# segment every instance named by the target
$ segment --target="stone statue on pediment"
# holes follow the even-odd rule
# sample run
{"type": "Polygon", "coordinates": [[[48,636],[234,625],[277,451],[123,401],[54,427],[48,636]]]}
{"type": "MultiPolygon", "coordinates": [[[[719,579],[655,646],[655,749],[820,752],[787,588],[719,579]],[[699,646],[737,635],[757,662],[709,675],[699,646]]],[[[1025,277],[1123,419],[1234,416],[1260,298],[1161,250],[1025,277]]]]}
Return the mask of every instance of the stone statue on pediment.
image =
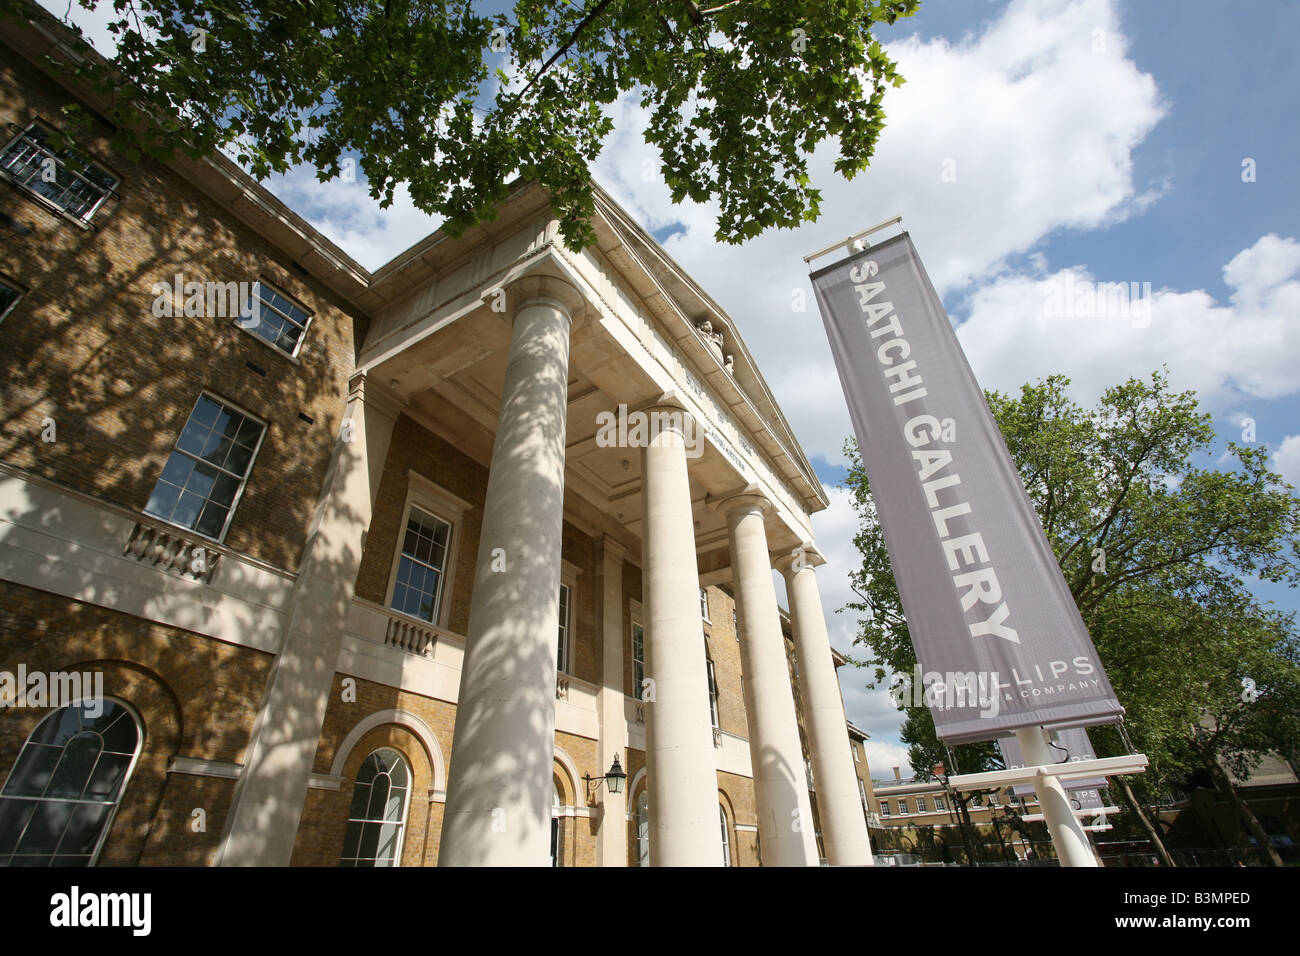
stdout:
{"type": "Polygon", "coordinates": [[[722,332],[714,332],[711,321],[705,320],[696,326],[711,351],[720,363],[724,362],[724,357],[722,349],[725,339],[722,332]]]}

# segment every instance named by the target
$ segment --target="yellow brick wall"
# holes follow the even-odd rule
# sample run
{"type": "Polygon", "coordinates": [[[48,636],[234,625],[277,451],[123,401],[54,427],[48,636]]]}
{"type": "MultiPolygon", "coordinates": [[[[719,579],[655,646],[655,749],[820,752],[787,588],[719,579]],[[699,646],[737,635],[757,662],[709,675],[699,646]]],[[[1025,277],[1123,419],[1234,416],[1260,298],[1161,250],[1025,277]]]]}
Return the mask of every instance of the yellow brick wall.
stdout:
{"type": "MultiPolygon", "coordinates": [[[[412,470],[470,504],[459,522],[453,524],[455,567],[450,590],[445,590],[441,600],[448,605],[447,627],[456,634],[466,634],[469,620],[488,470],[443,438],[404,414],[396,423],[382,475],[358,573],[356,596],[387,607],[391,574],[399,539],[405,529],[404,509],[412,470]]],[[[567,522],[563,526],[562,557],[580,569],[574,595],[571,622],[574,650],[571,658],[576,678],[597,683],[601,673],[601,648],[596,638],[594,542],[567,522]]]]}
{"type": "MultiPolygon", "coordinates": [[[[272,656],[15,584],[0,581],[0,669],[15,674],[22,663],[30,671],[98,672],[104,674],[104,694],[126,701],[138,712],[143,722],[143,747],[98,861],[100,865],[203,864],[211,861],[228,808],[233,781],[166,772],[173,755],[242,763],[272,656]],[[195,831],[193,809],[206,812],[205,831],[195,831]]],[[[0,771],[9,772],[29,734],[53,708],[15,708],[0,709],[0,771]]]]}
{"type": "MultiPolygon", "coordinates": [[[[284,255],[166,168],[148,159],[135,163],[108,153],[105,128],[96,128],[76,141],[121,180],[116,193],[95,213],[89,230],[68,221],[7,180],[0,183],[3,210],[31,231],[25,236],[6,228],[0,247],[0,272],[29,290],[0,325],[0,460],[132,510],[142,510],[200,392],[205,389],[263,419],[269,427],[224,543],[281,568],[295,569],[345,407],[347,381],[366,324],[284,255]],[[178,271],[186,281],[254,281],[263,276],[314,313],[297,363],[225,317],[154,317],[152,283],[171,280],[178,271]],[[55,442],[42,442],[43,419],[55,421],[55,442]],[[263,369],[264,377],[247,368],[248,361],[263,369]]],[[[5,48],[0,61],[0,138],[9,141],[8,122],[23,127],[37,117],[58,128],[67,124],[58,109],[67,98],[23,59],[5,48]]]]}
{"type": "Polygon", "coordinates": [[[592,867],[596,865],[596,829],[600,818],[596,813],[596,805],[588,802],[587,793],[594,793],[594,785],[590,791],[582,778],[585,774],[594,777],[603,775],[604,770],[599,769],[599,750],[597,741],[557,731],[556,744],[574,763],[578,776],[577,781],[569,781],[559,762],[555,763],[555,774],[563,781],[562,797],[573,806],[587,808],[593,812],[591,816],[564,817],[561,822],[562,866],[592,867]]]}
{"type": "Polygon", "coordinates": [[[309,791],[291,861],[293,865],[337,866],[342,850],[346,826],[356,781],[362,762],[378,748],[392,748],[403,755],[412,773],[400,861],[402,866],[432,865],[436,862],[438,833],[441,822],[441,803],[439,807],[437,829],[430,829],[433,818],[433,765],[418,736],[402,725],[384,724],[364,734],[349,753],[342,770],[343,781],[337,791],[314,789],[309,791]]]}
{"type": "MultiPolygon", "coordinates": [[[[442,794],[430,799],[435,784],[432,760],[417,735],[402,725],[384,724],[364,734],[346,757],[340,790],[310,789],[296,840],[291,864],[307,866],[337,866],[357,771],[365,757],[379,747],[389,746],[404,754],[416,780],[410,798],[402,855],[402,866],[436,865],[443,811],[442,794]]],[[[448,768],[454,760],[452,740],[455,718],[455,705],[351,676],[355,684],[355,701],[344,701],[344,679],[351,675],[336,674],[314,766],[315,773],[328,774],[344,739],[361,720],[378,711],[393,709],[409,712],[421,718],[432,729],[448,768]]],[[[587,807],[583,775],[600,776],[597,741],[557,732],[555,744],[571,758],[577,775],[576,781],[557,759],[552,766],[566,806],[587,807]]],[[[595,828],[597,816],[563,817],[561,825],[563,864],[567,866],[595,866],[596,856],[595,828]]]]}
{"type": "Polygon", "coordinates": [[[748,736],[743,687],[743,672],[741,658],[741,647],[733,617],[735,602],[730,594],[718,587],[708,587],[707,592],[711,623],[705,621],[704,628],[709,654],[714,663],[718,697],[719,724],[721,730],[742,737],[748,736]]]}

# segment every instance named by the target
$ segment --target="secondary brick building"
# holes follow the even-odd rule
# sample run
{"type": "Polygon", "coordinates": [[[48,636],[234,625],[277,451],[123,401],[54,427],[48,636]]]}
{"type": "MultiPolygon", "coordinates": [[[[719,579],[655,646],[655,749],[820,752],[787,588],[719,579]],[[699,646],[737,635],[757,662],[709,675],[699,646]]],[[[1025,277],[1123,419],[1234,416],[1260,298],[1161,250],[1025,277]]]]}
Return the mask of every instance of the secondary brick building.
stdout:
{"type": "Polygon", "coordinates": [[[224,158],[133,161],[109,149],[107,125],[71,126],[61,108],[95,100],[45,63],[85,52],[53,19],[36,9],[0,32],[0,607],[0,674],[80,675],[102,681],[103,699],[60,700],[27,687],[0,715],[0,863],[402,865],[514,863],[575,865],[868,863],[863,758],[856,772],[816,584],[810,515],[827,505],[821,486],[730,318],[607,194],[597,193],[596,246],[577,253],[562,243],[542,189],[520,183],[492,221],[456,239],[435,232],[372,274],[224,158]],[[772,567],[785,574],[792,614],[777,609],[772,567]],[[628,777],[620,793],[601,780],[616,761],[628,777]]]}

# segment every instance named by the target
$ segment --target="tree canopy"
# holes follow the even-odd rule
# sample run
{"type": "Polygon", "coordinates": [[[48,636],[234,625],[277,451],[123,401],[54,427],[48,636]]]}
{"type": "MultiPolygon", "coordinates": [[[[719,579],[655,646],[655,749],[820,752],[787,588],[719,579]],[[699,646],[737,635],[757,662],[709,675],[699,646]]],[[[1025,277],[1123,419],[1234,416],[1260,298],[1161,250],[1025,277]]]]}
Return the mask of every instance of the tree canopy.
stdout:
{"type": "MultiPolygon", "coordinates": [[[[259,179],[308,162],[323,180],[363,173],[372,197],[386,207],[404,182],[417,209],[444,217],[453,235],[490,217],[515,176],[537,181],[549,189],[565,240],[581,246],[591,241],[592,165],[614,125],[608,107],[624,94],[637,94],[649,118],[644,139],[659,152],[658,170],[675,200],[718,201],[717,239],[740,243],[772,226],[793,227],[817,217],[822,194],[809,178],[809,155],[825,139],[839,144],[835,170],[849,179],[867,166],[883,125],[884,87],[904,82],[870,29],[913,13],[920,0],[840,0],[794,4],[778,0],[722,0],[704,9],[690,0],[590,0],[585,4],[520,0],[496,13],[468,0],[114,0],[115,59],[64,64],[112,100],[107,110],[121,148],[163,157],[177,147],[196,157],[225,148],[259,179]]],[[[29,0],[0,0],[0,14],[29,15],[29,0]]]]}

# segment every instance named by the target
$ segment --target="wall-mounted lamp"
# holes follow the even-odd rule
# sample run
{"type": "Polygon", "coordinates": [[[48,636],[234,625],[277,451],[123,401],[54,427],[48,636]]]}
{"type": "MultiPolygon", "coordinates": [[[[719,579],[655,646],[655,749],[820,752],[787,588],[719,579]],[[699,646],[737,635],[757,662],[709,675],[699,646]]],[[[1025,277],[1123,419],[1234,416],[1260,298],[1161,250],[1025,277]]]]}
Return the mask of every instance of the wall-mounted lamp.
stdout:
{"type": "Polygon", "coordinates": [[[584,775],[584,780],[587,786],[589,800],[594,799],[595,795],[592,791],[592,783],[596,785],[594,790],[599,791],[600,782],[604,780],[610,793],[617,794],[622,792],[627,775],[620,765],[619,756],[615,754],[612,765],[606,775],[599,777],[593,777],[589,775],[584,775]]]}

